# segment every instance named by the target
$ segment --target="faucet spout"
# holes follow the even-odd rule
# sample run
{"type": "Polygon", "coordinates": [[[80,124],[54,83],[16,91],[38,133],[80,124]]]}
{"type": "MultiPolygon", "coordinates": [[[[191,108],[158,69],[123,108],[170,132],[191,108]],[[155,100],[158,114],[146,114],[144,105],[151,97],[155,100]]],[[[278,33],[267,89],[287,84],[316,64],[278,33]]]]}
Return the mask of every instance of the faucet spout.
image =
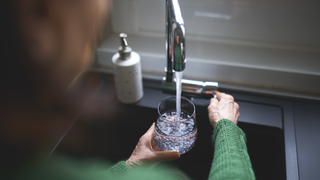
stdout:
{"type": "Polygon", "coordinates": [[[176,71],[183,71],[185,68],[186,63],[185,52],[185,28],[184,21],[182,17],[180,6],[178,0],[166,0],[166,39],[167,61],[167,67],[166,71],[167,75],[166,76],[168,81],[172,81],[173,79],[173,72],[176,71]]]}
{"type": "MultiPolygon", "coordinates": [[[[178,0],[166,0],[166,40],[167,62],[167,66],[165,70],[166,75],[163,79],[162,84],[162,90],[167,93],[175,93],[176,87],[176,83],[174,77],[174,72],[179,72],[184,71],[186,64],[186,58],[185,53],[186,49],[185,44],[185,28],[184,21],[182,17],[180,6],[178,0]]],[[[212,95],[218,87],[218,82],[206,82],[191,80],[182,79],[182,94],[187,95],[205,97],[212,97],[212,95]]]]}

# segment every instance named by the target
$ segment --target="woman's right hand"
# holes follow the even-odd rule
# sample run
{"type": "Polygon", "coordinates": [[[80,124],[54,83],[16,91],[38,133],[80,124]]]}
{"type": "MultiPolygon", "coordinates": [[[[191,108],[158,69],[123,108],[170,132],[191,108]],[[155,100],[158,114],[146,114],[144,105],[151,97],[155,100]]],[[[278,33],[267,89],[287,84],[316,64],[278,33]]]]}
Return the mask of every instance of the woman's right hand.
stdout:
{"type": "Polygon", "coordinates": [[[232,121],[236,124],[240,115],[239,110],[239,106],[234,100],[233,96],[223,93],[216,91],[215,94],[216,94],[216,98],[211,98],[210,103],[210,105],[208,107],[209,119],[212,126],[215,127],[219,120],[224,119],[228,119],[232,121]]]}

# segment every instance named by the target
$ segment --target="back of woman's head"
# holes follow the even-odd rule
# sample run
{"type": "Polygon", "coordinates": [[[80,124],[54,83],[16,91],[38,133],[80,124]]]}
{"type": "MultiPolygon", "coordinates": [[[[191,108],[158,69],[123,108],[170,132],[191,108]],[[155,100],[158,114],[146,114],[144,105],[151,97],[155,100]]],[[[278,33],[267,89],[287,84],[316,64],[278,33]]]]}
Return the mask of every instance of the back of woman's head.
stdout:
{"type": "Polygon", "coordinates": [[[1,85],[0,92],[0,115],[9,109],[14,111],[18,109],[28,111],[32,109],[36,111],[42,105],[37,102],[42,98],[43,88],[48,86],[47,79],[47,74],[44,73],[45,69],[43,69],[34,62],[27,51],[27,44],[23,42],[22,34],[25,30],[20,27],[18,23],[21,23],[21,17],[19,17],[19,9],[18,11],[19,0],[2,0],[0,8],[0,21],[2,25],[0,29],[0,56],[1,60],[0,69],[0,81],[1,85]]]}
{"type": "Polygon", "coordinates": [[[22,59],[23,55],[22,49],[19,37],[19,31],[17,27],[17,19],[15,6],[17,1],[13,0],[5,0],[1,2],[0,11],[1,15],[0,16],[2,25],[0,29],[0,44],[1,42],[0,50],[0,54],[1,60],[0,69],[1,87],[0,93],[1,101],[0,101],[2,108],[9,103],[17,100],[24,97],[23,94],[28,92],[28,79],[27,67],[28,63],[22,59]]]}
{"type": "Polygon", "coordinates": [[[64,104],[73,103],[65,98],[65,93],[67,88],[82,71],[90,66],[94,52],[93,49],[93,40],[106,13],[107,1],[95,0],[78,0],[74,1],[66,0],[2,0],[0,8],[0,21],[2,25],[0,29],[0,44],[1,42],[0,55],[1,60],[0,69],[0,112],[7,108],[13,109],[10,106],[27,108],[42,109],[49,112],[51,107],[56,110],[57,108],[65,109],[64,104]]]}

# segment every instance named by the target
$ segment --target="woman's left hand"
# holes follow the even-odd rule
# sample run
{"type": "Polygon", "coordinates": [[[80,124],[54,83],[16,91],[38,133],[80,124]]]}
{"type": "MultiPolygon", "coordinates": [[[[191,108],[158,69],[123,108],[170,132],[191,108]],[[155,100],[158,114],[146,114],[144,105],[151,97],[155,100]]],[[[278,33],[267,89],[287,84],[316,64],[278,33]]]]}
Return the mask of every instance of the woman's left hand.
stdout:
{"type": "Polygon", "coordinates": [[[139,166],[145,163],[150,162],[155,162],[155,163],[163,161],[170,161],[175,160],[180,158],[180,156],[179,152],[171,151],[161,151],[154,141],[154,129],[155,127],[154,122],[151,127],[149,129],[140,139],[129,159],[125,162],[129,168],[133,168],[133,167],[138,165],[139,166]]]}

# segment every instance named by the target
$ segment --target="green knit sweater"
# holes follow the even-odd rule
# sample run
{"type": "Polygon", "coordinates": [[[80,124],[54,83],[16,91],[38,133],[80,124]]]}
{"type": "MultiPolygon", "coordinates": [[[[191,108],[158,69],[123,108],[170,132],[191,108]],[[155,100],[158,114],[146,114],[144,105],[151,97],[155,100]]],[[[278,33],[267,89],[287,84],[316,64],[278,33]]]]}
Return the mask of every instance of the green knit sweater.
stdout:
{"type": "Polygon", "coordinates": [[[251,180],[255,179],[254,173],[251,164],[249,156],[247,152],[246,143],[246,138],[244,133],[236,124],[231,121],[227,119],[221,119],[216,125],[214,129],[212,139],[214,146],[214,157],[211,168],[209,178],[214,180],[221,179],[228,179],[251,180]]]}
{"type": "MultiPolygon", "coordinates": [[[[58,179],[61,180],[98,180],[102,179],[125,180],[131,180],[135,179],[144,180],[177,180],[179,179],[170,167],[165,167],[159,166],[155,168],[151,169],[144,167],[137,168],[133,170],[129,170],[126,165],[125,161],[121,161],[112,166],[105,162],[94,162],[95,166],[92,167],[93,162],[87,161],[79,161],[61,156],[57,156],[45,162],[40,159],[34,159],[31,161],[27,161],[15,170],[7,172],[1,175],[1,178],[6,179],[11,179],[15,180],[20,179],[35,180],[39,179],[54,180],[58,179]]],[[[251,180],[255,179],[246,147],[246,140],[245,135],[241,129],[231,121],[227,119],[223,119],[219,121],[214,129],[212,139],[214,147],[214,157],[211,170],[209,176],[210,180],[228,179],[251,180]]]]}

